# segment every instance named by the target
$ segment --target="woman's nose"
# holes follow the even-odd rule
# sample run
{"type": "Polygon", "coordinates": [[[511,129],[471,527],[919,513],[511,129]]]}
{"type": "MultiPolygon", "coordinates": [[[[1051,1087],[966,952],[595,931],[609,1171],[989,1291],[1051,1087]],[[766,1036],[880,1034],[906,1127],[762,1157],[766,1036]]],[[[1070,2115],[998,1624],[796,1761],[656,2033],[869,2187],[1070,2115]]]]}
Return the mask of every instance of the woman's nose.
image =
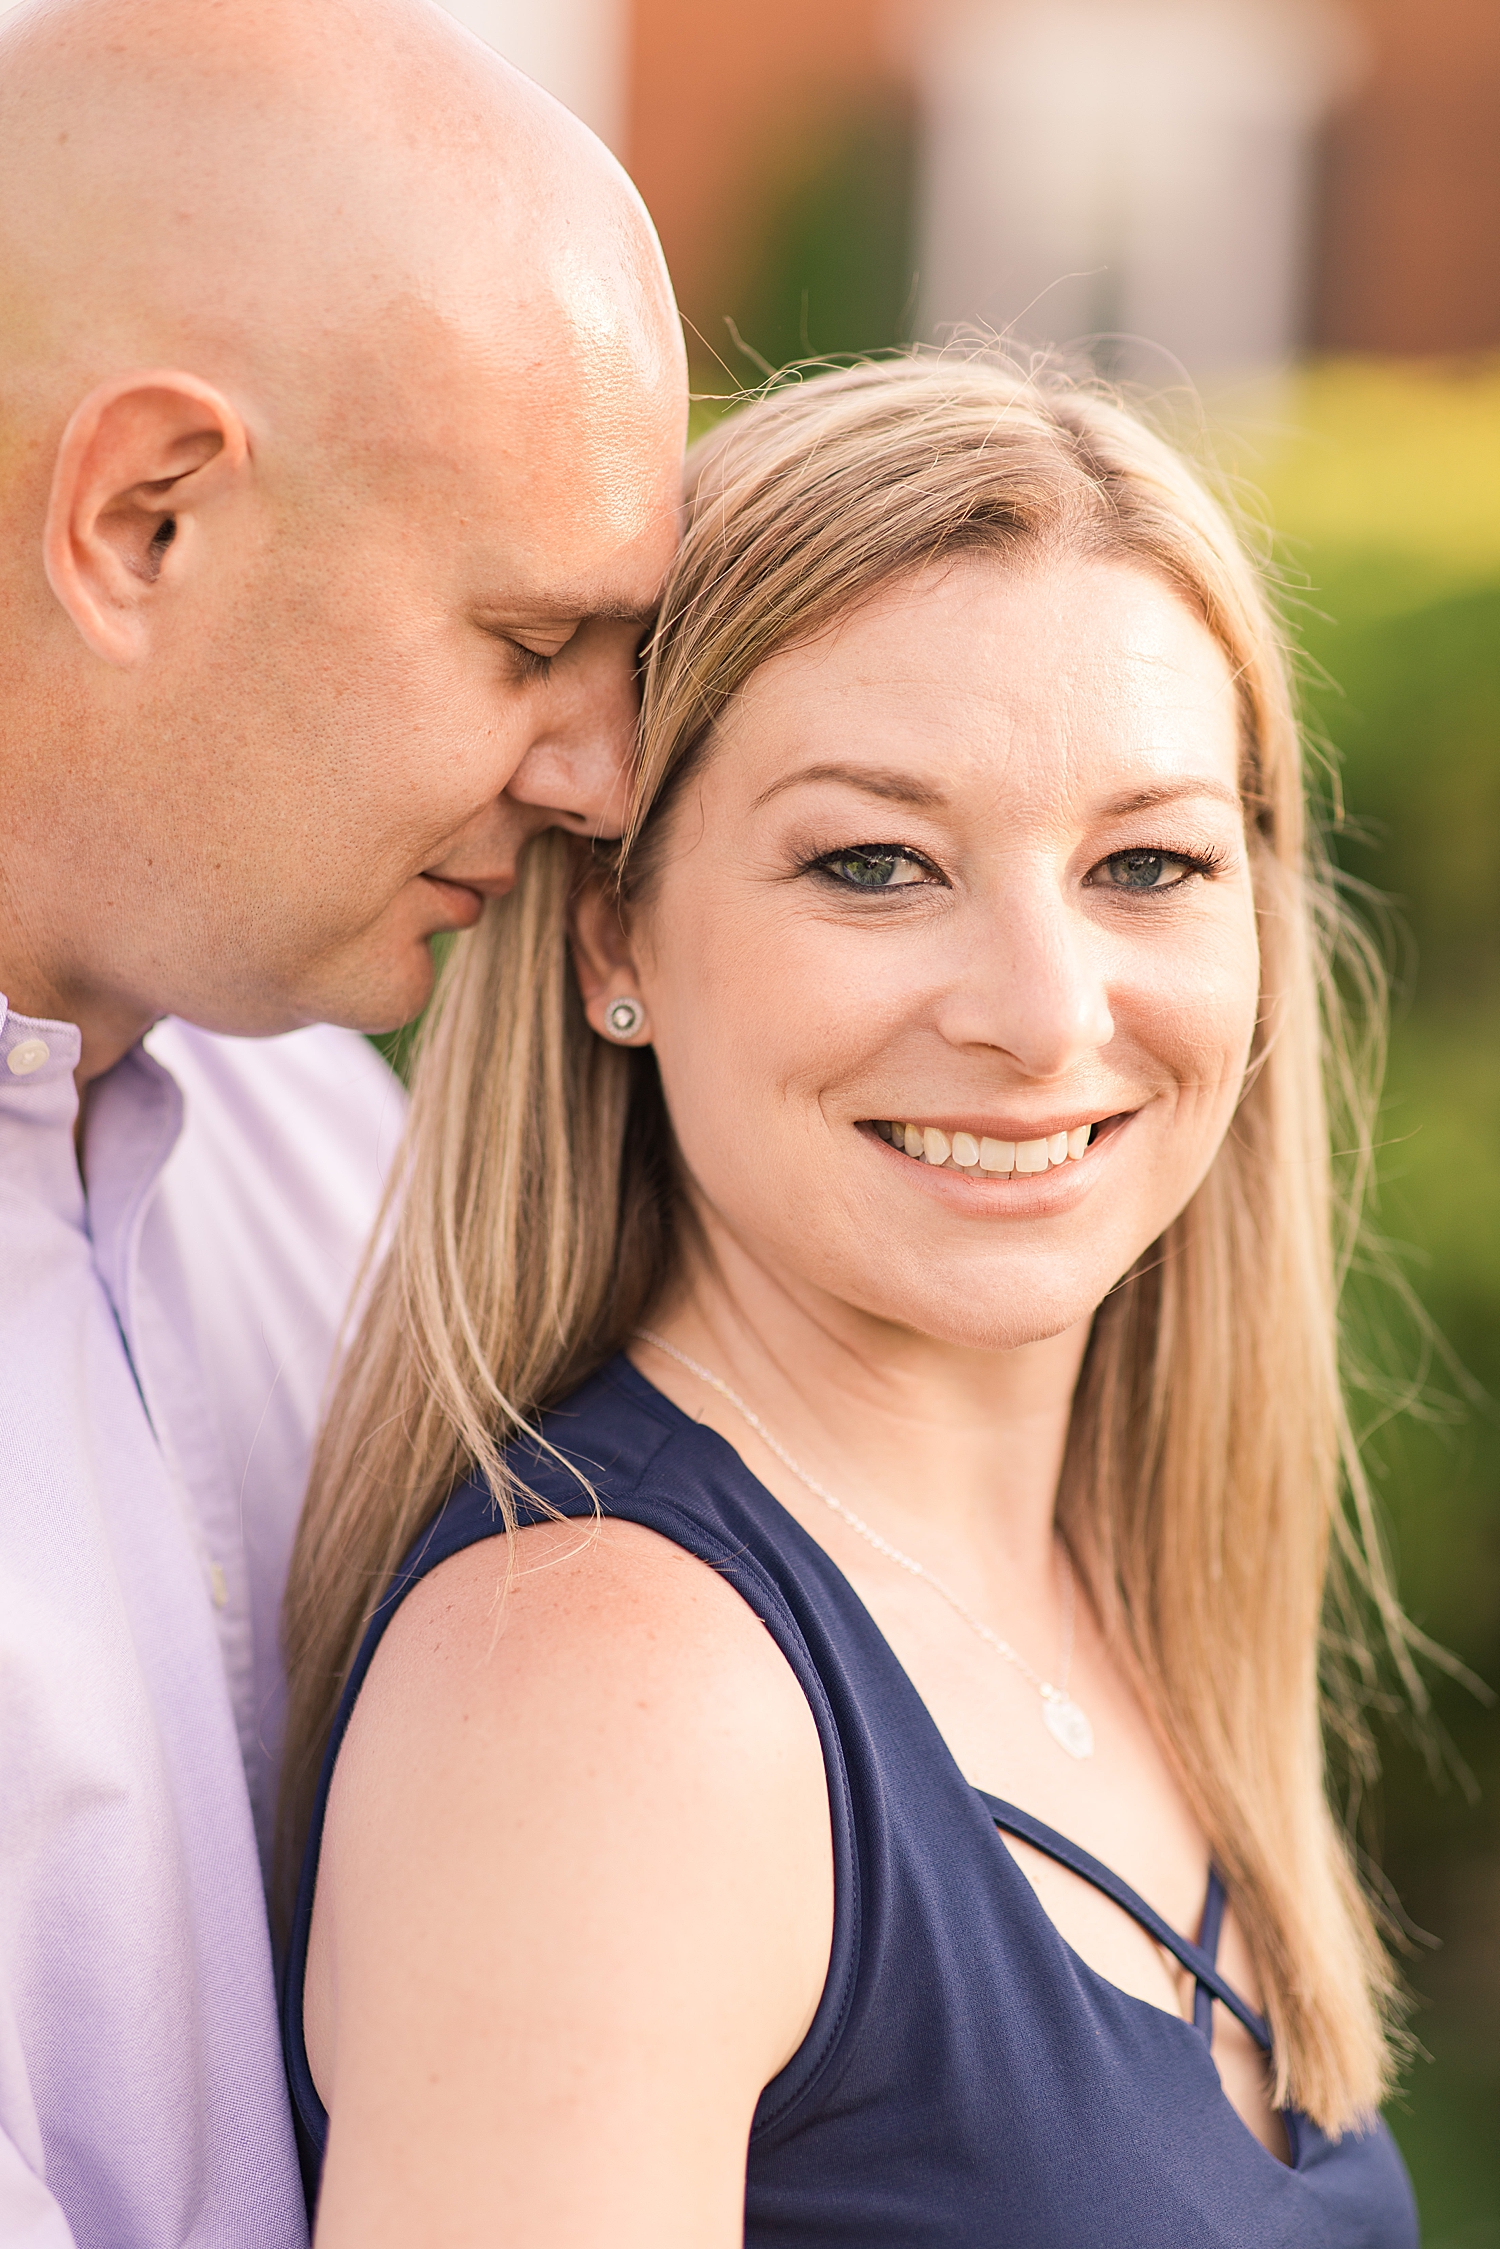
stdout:
{"type": "Polygon", "coordinates": [[[1005,1053],[1027,1077],[1054,1080],[1108,1046],[1115,1032],[1107,974],[1107,947],[1101,933],[1068,898],[1054,868],[1015,870],[976,912],[961,973],[955,979],[940,1013],[942,1034],[955,1046],[988,1047],[1005,1053]]]}

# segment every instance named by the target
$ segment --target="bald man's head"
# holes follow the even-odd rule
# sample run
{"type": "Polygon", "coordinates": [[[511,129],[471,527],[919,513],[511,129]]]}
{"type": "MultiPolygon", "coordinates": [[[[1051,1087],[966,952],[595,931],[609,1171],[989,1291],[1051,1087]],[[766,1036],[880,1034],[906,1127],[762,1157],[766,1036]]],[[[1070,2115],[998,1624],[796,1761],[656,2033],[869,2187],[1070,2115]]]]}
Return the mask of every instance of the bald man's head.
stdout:
{"type": "Polygon", "coordinates": [[[657,244],[629,182],[584,127],[423,0],[40,0],[0,26],[0,574],[12,692],[0,717],[0,985],[18,1008],[80,1018],[100,1061],[168,1008],[216,1027],[263,1031],[322,1016],[378,1027],[410,1015],[427,991],[426,936],[474,918],[478,896],[506,885],[525,836],[554,817],[582,832],[608,822],[631,726],[633,644],[671,551],[685,400],[681,347],[657,244]]]}

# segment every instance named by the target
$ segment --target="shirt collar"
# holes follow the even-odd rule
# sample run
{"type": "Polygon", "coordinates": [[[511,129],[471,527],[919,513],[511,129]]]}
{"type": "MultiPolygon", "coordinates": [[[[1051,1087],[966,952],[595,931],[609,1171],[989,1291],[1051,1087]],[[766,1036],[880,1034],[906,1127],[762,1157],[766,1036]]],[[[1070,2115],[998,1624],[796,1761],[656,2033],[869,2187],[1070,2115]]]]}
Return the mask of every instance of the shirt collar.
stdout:
{"type": "Polygon", "coordinates": [[[0,995],[0,1130],[5,1142],[6,1181],[77,1226],[84,1222],[84,1198],[72,1139],[79,1104],[74,1075],[81,1051],[81,1036],[77,1026],[15,1014],[0,995]]]}
{"type": "Polygon", "coordinates": [[[181,1096],[172,1077],[138,1045],[92,1086],[86,1130],[88,1193],[80,1176],[74,1135],[79,1103],[74,1073],[81,1053],[81,1035],[76,1025],[15,1014],[0,995],[0,1139],[4,1145],[3,1173],[7,1185],[34,1199],[69,1224],[92,1232],[96,1251],[118,1303],[131,1242],[145,1202],[177,1138],[182,1120],[181,1096]]]}

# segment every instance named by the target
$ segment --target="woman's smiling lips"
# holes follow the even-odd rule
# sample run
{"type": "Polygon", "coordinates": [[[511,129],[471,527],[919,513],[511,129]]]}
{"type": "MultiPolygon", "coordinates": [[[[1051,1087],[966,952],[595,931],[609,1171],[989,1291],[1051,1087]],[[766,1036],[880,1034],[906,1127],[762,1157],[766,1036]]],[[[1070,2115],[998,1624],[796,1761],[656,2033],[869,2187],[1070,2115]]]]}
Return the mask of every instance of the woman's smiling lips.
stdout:
{"type": "Polygon", "coordinates": [[[1034,1190],[1055,1177],[1056,1187],[1081,1185],[1095,1172],[1100,1146],[1117,1136],[1132,1120],[1137,1111],[1124,1109],[1103,1117],[1057,1120],[1043,1127],[992,1129],[973,1123],[966,1125],[921,1123],[907,1119],[867,1120],[860,1128],[865,1137],[885,1143],[899,1160],[928,1172],[939,1172],[965,1191],[1002,1188],[1012,1195],[1021,1190],[1029,1206],[1037,1199],[1034,1190]]]}

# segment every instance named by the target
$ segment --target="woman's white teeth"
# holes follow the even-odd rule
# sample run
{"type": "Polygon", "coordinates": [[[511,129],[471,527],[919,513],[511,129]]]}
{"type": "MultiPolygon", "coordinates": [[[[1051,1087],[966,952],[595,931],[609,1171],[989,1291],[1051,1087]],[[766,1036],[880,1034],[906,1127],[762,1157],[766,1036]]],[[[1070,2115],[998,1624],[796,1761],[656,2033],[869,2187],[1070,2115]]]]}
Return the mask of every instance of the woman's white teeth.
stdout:
{"type": "Polygon", "coordinates": [[[878,1122],[874,1130],[907,1155],[935,1167],[950,1165],[968,1171],[978,1170],[992,1175],[1039,1174],[1085,1155],[1094,1127],[1088,1123],[1041,1138],[1014,1143],[957,1131],[950,1135],[939,1128],[895,1120],[878,1122]]]}

